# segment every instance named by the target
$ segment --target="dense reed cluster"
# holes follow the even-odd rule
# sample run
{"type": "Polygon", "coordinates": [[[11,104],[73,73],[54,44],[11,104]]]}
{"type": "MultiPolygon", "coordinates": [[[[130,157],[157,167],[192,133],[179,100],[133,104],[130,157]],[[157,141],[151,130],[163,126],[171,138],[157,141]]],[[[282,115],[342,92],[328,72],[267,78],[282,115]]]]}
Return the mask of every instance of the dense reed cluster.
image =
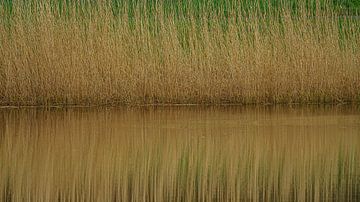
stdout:
{"type": "Polygon", "coordinates": [[[167,1],[107,1],[85,0],[81,1],[43,0],[19,1],[6,0],[0,3],[0,105],[50,105],[135,104],[220,103],[313,103],[336,102],[360,102],[360,21],[357,15],[357,1],[347,1],[343,4],[325,0],[287,1],[254,0],[250,1],[224,0],[213,1],[199,0],[167,1]]]}
{"type": "Polygon", "coordinates": [[[34,109],[0,110],[0,201],[191,201],[360,201],[360,171],[359,110],[352,108],[326,108],[318,107],[301,109],[247,108],[207,108],[193,107],[195,108],[100,109],[54,109],[50,110],[34,109]]]}

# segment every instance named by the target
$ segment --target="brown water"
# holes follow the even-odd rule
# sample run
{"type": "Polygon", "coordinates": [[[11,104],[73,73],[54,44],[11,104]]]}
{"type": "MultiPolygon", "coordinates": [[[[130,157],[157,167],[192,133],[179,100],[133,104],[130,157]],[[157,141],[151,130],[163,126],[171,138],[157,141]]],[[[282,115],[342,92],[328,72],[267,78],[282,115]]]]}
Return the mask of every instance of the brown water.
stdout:
{"type": "Polygon", "coordinates": [[[317,201],[321,200],[360,201],[360,106],[260,107],[195,107],[99,108],[31,109],[0,109],[0,201],[241,201],[245,200],[262,201],[317,201]]]}

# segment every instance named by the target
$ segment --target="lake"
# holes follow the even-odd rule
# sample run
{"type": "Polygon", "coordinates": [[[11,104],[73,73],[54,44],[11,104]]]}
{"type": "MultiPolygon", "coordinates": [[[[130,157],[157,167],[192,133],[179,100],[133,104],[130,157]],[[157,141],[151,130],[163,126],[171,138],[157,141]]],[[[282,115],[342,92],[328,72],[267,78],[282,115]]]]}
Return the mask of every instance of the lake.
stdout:
{"type": "Polygon", "coordinates": [[[360,201],[360,106],[309,105],[311,106],[205,106],[122,107],[46,108],[0,108],[0,201],[242,201],[246,200],[259,201],[360,201]]]}

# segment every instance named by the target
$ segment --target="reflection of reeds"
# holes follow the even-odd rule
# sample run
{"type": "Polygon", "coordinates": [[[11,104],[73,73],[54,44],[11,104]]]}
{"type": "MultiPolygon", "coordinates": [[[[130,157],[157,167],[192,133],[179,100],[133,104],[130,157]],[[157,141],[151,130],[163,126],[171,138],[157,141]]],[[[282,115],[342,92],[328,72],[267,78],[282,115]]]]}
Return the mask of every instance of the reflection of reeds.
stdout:
{"type": "Polygon", "coordinates": [[[336,102],[359,101],[360,81],[359,20],[338,16],[331,8],[315,9],[310,11],[300,6],[295,10],[286,7],[270,10],[269,5],[255,4],[255,9],[251,5],[208,7],[189,7],[174,8],[169,5],[159,3],[151,6],[152,10],[141,4],[137,6],[121,6],[117,0],[110,7],[99,3],[94,5],[82,6],[75,4],[54,4],[55,0],[39,4],[30,4],[23,6],[18,1],[0,8],[0,104],[41,105],[63,104],[146,103],[270,103],[309,102],[336,102]]]}
{"type": "Polygon", "coordinates": [[[353,113],[357,110],[350,110],[351,114],[318,109],[317,113],[305,110],[288,111],[232,108],[199,110],[195,108],[161,109],[127,110],[111,109],[88,111],[73,109],[48,112],[37,110],[2,111],[0,126],[0,194],[2,201],[92,201],[230,201],[248,200],[277,201],[317,201],[321,200],[358,201],[360,185],[359,150],[359,117],[353,113]]]}

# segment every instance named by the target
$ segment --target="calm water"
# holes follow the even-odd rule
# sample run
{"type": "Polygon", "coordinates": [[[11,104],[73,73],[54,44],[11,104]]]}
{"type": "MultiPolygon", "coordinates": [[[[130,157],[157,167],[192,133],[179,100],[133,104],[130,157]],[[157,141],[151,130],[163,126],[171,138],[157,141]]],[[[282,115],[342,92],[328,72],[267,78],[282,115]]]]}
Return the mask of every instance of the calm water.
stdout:
{"type": "Polygon", "coordinates": [[[360,201],[360,106],[260,107],[192,107],[101,108],[81,108],[47,109],[32,108],[20,109],[0,109],[0,201],[241,201],[245,200],[262,201],[321,201],[325,200],[350,201],[360,201]]]}

